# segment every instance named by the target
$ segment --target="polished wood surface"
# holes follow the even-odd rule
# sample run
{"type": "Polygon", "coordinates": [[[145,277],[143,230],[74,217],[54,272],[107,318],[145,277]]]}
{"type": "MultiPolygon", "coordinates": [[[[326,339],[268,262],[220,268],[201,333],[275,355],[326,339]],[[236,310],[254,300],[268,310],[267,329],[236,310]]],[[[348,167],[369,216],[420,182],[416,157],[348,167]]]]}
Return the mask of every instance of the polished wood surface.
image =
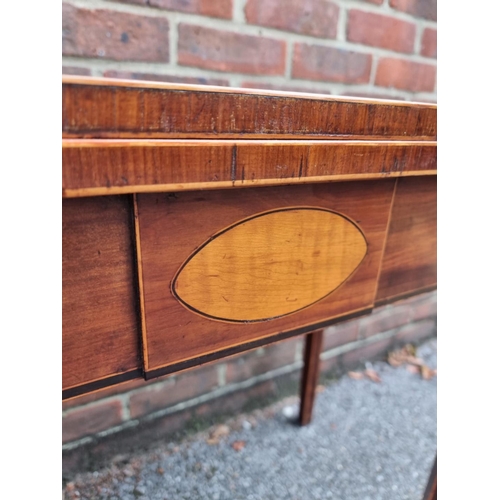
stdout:
{"type": "Polygon", "coordinates": [[[301,388],[301,402],[299,416],[299,421],[300,425],[306,425],[311,422],[314,403],[320,368],[320,354],[322,349],[323,337],[323,330],[319,330],[305,335],[304,354],[304,365],[302,373],[301,388]]]}
{"type": "Polygon", "coordinates": [[[376,302],[380,304],[402,297],[408,294],[435,288],[437,284],[437,178],[433,176],[418,178],[398,179],[387,238],[379,281],[376,302]]]}
{"type": "Polygon", "coordinates": [[[72,77],[63,77],[63,151],[62,186],[63,206],[63,397],[71,397],[135,377],[153,378],[297,335],[305,334],[341,320],[367,313],[375,306],[436,287],[436,105],[279,92],[72,77]]]}
{"type": "MultiPolygon", "coordinates": [[[[377,280],[395,181],[383,180],[375,183],[357,182],[264,188],[252,190],[211,191],[161,194],[141,194],[137,196],[143,273],[147,347],[147,370],[151,370],[286,331],[294,330],[372,307],[374,302],[377,280]],[[261,322],[233,323],[222,322],[188,309],[175,298],[171,291],[172,282],[183,264],[200,247],[210,240],[213,245],[218,239],[211,239],[221,231],[245,219],[265,212],[297,208],[297,199],[305,206],[315,207],[341,214],[355,223],[366,239],[367,253],[350,277],[340,286],[325,297],[295,313],[261,322]]],[[[228,254],[233,251],[230,240],[225,250],[228,254]]],[[[314,235],[307,244],[314,246],[314,235]]],[[[288,272],[295,274],[296,270],[288,267],[288,272]]],[[[281,259],[287,256],[282,252],[281,259]]]]}
{"type": "Polygon", "coordinates": [[[63,80],[63,112],[62,121],[63,137],[128,138],[204,138],[208,139],[241,138],[311,138],[353,139],[362,138],[402,140],[436,140],[436,105],[342,97],[312,94],[298,94],[257,90],[133,81],[100,78],[65,76],[63,80]]]}
{"type": "Polygon", "coordinates": [[[190,256],[173,280],[172,292],[186,307],[209,318],[237,322],[266,321],[299,311],[326,297],[342,284],[357,268],[367,253],[367,243],[360,229],[351,221],[345,217],[329,210],[303,207],[294,207],[259,214],[238,222],[213,236],[190,256]]]}
{"type": "Polygon", "coordinates": [[[233,141],[213,140],[209,141],[189,140],[136,140],[74,140],[63,140],[63,197],[70,197],[165,191],[172,192],[197,189],[210,189],[252,187],[267,185],[298,184],[408,176],[422,176],[436,173],[436,142],[372,141],[275,141],[247,140],[233,141]]]}
{"type": "Polygon", "coordinates": [[[437,454],[428,480],[428,481],[422,500],[437,500],[437,454]]]}
{"type": "Polygon", "coordinates": [[[136,371],[141,367],[139,343],[139,331],[136,304],[135,270],[132,233],[131,203],[129,197],[103,197],[72,200],[63,200],[62,213],[62,299],[62,347],[63,351],[62,374],[64,389],[132,371],[136,377],[140,374],[136,371]]]}

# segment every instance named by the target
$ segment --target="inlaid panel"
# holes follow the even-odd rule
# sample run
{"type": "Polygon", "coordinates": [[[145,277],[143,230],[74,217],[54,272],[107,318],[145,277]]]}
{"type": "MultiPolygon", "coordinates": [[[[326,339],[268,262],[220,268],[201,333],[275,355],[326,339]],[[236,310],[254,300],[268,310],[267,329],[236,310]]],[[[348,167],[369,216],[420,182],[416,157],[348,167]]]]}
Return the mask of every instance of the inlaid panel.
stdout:
{"type": "Polygon", "coordinates": [[[372,308],[394,186],[394,180],[381,180],[376,183],[362,182],[268,188],[255,190],[172,193],[137,195],[138,225],[144,298],[145,338],[145,371],[151,371],[270,336],[292,331],[372,308]]]}
{"type": "Polygon", "coordinates": [[[296,207],[268,212],[240,221],[212,237],[185,262],[174,280],[172,288],[173,295],[189,308],[209,318],[237,322],[265,321],[296,312],[325,297],[337,288],[354,272],[367,253],[366,241],[360,229],[346,217],[328,210],[302,207],[296,207]]]}

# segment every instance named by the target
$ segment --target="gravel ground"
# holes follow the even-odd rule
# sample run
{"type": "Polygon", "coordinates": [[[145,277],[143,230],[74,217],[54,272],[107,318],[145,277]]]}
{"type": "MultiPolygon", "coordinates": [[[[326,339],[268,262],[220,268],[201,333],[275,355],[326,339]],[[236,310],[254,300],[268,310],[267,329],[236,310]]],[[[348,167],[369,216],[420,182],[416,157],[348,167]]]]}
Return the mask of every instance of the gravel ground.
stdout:
{"type": "MultiPolygon", "coordinates": [[[[291,500],[327,499],[354,500],[421,500],[436,451],[436,377],[428,380],[402,366],[395,368],[384,362],[378,362],[370,366],[380,375],[380,384],[367,379],[358,380],[345,376],[323,388],[317,395],[312,424],[302,428],[293,424],[297,411],[297,397],[289,398],[268,408],[237,417],[223,425],[215,426],[180,443],[165,443],[149,453],[131,458],[124,464],[118,463],[98,472],[82,474],[66,485],[62,498],[175,500],[179,499],[244,500],[284,499],[291,500]]],[[[432,339],[421,346],[417,354],[431,368],[436,368],[436,340],[432,339]]]]}

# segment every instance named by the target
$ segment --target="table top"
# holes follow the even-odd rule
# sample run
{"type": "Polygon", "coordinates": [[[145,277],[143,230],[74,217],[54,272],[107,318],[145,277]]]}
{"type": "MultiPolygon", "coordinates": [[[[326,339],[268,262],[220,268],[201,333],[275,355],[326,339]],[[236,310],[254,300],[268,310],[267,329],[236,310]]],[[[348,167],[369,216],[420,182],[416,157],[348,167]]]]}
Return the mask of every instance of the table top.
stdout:
{"type": "Polygon", "coordinates": [[[63,84],[63,197],[70,197],[202,189],[218,189],[298,184],[436,174],[436,105],[432,104],[241,89],[64,76],[63,84]]]}

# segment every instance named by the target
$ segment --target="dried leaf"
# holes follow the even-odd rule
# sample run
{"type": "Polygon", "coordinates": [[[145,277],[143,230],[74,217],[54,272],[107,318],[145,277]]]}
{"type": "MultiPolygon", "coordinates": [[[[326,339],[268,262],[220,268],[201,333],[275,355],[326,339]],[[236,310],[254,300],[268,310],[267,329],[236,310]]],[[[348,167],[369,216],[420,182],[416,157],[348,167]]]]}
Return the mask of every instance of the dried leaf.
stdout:
{"type": "Polygon", "coordinates": [[[429,380],[431,379],[437,374],[437,370],[434,370],[425,365],[423,365],[419,368],[421,368],[421,374],[423,379],[425,380],[429,380]]]}
{"type": "Polygon", "coordinates": [[[127,465],[123,470],[124,475],[128,477],[132,477],[134,475],[134,471],[132,467],[129,465],[127,465]]]}
{"type": "Polygon", "coordinates": [[[124,464],[126,463],[128,459],[128,455],[126,454],[118,454],[113,457],[111,461],[112,464],[124,464]]]}
{"type": "Polygon", "coordinates": [[[388,356],[388,362],[391,366],[396,367],[401,366],[404,362],[398,354],[399,353],[391,352],[388,356]]]}
{"type": "Polygon", "coordinates": [[[408,355],[412,356],[416,356],[416,348],[414,345],[410,344],[406,344],[403,349],[407,352],[408,355]]]}
{"type": "Polygon", "coordinates": [[[162,467],[158,467],[156,471],[158,474],[163,475],[164,473],[164,469],[162,467]]]}
{"type": "Polygon", "coordinates": [[[229,435],[230,431],[230,430],[229,426],[222,424],[224,425],[219,425],[213,429],[211,433],[211,437],[215,438],[217,437],[221,437],[229,435]]]}
{"type": "Polygon", "coordinates": [[[417,366],[421,366],[425,363],[424,362],[421,358],[417,358],[413,356],[408,356],[407,361],[407,363],[417,366]]]}
{"type": "Polygon", "coordinates": [[[226,425],[222,424],[224,425],[219,425],[213,429],[210,433],[209,438],[206,440],[207,444],[213,445],[219,443],[221,438],[227,436],[230,432],[230,428],[226,425]]]}
{"type": "Polygon", "coordinates": [[[406,370],[407,368],[407,371],[413,374],[419,374],[420,372],[420,368],[414,365],[407,365],[406,370]]]}
{"type": "Polygon", "coordinates": [[[364,378],[364,374],[361,372],[359,372],[349,371],[348,374],[349,377],[355,380],[360,380],[364,378]]]}
{"type": "MultiPolygon", "coordinates": [[[[407,364],[418,366],[422,366],[424,362],[421,358],[416,358],[416,348],[410,344],[406,344],[403,348],[393,351],[388,354],[388,362],[391,366],[396,367],[407,364]]],[[[413,372],[412,369],[408,371],[413,372]]]]}
{"type": "Polygon", "coordinates": [[[232,448],[236,451],[240,451],[245,447],[246,443],[245,441],[240,440],[232,443],[232,448]]]}
{"type": "Polygon", "coordinates": [[[325,386],[321,385],[318,385],[316,388],[315,392],[317,393],[317,394],[322,392],[326,389],[325,386]]]}
{"type": "Polygon", "coordinates": [[[370,380],[374,382],[379,383],[381,382],[381,380],[378,374],[375,370],[371,369],[366,369],[364,373],[370,380]]]}

